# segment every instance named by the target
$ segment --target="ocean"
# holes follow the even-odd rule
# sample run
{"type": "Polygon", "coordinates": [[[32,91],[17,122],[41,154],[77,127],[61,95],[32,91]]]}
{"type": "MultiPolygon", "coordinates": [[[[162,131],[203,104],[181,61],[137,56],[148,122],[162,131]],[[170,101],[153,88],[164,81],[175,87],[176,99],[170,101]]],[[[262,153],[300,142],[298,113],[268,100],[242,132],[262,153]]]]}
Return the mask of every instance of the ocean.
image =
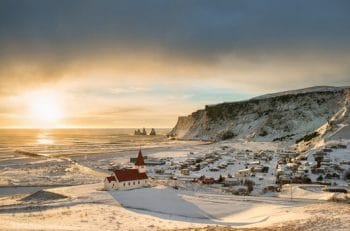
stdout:
{"type": "MultiPolygon", "coordinates": [[[[53,156],[74,155],[105,154],[114,153],[127,150],[132,150],[137,149],[141,146],[147,148],[160,146],[170,144],[175,141],[170,140],[166,137],[166,133],[170,131],[170,129],[156,129],[157,135],[155,136],[136,136],[133,134],[135,129],[49,129],[42,130],[38,129],[0,129],[0,159],[9,159],[17,153],[15,152],[26,152],[43,155],[53,156]]],[[[150,128],[146,131],[149,132],[150,128]]]]}

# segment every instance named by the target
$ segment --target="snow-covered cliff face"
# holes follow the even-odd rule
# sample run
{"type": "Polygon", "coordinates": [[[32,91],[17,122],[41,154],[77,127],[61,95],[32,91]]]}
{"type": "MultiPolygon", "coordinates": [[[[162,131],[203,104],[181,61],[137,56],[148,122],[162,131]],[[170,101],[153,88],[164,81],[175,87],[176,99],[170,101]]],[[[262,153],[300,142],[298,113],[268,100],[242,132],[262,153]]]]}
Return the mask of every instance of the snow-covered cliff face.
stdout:
{"type": "Polygon", "coordinates": [[[294,141],[301,138],[326,124],[328,120],[345,107],[349,107],[350,88],[323,87],[306,89],[269,95],[252,99],[247,101],[217,104],[217,105],[206,106],[204,110],[199,110],[187,116],[179,117],[177,124],[169,134],[169,136],[181,139],[212,140],[219,140],[233,138],[246,139],[260,141],[272,141],[277,140],[290,141],[294,141]]]}

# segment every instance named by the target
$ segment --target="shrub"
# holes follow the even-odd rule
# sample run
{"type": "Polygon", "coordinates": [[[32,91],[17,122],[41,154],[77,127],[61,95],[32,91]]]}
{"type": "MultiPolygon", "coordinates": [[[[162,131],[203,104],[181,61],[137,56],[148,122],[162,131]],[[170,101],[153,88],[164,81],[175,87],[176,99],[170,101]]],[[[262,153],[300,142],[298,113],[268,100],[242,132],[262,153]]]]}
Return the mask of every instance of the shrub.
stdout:
{"type": "Polygon", "coordinates": [[[247,186],[248,190],[249,193],[253,191],[253,184],[254,186],[255,182],[250,180],[245,180],[244,185],[247,186]]]}
{"type": "Polygon", "coordinates": [[[268,173],[269,169],[269,167],[268,166],[264,166],[262,170],[262,172],[267,173],[268,173]]]}
{"type": "Polygon", "coordinates": [[[264,129],[262,129],[259,134],[259,136],[265,137],[264,136],[268,135],[268,132],[264,129]]]}
{"type": "Polygon", "coordinates": [[[313,133],[305,135],[305,136],[297,140],[296,139],[296,143],[298,143],[302,141],[307,142],[316,137],[320,135],[321,134],[317,132],[313,132],[313,133]]]}
{"type": "Polygon", "coordinates": [[[226,177],[224,177],[220,174],[219,178],[217,182],[220,183],[224,182],[225,178],[226,177]]]}
{"type": "Polygon", "coordinates": [[[227,131],[223,133],[221,137],[222,140],[225,140],[233,138],[236,136],[232,131],[227,131]]]}
{"type": "Polygon", "coordinates": [[[350,171],[346,171],[348,172],[345,172],[344,177],[344,179],[349,180],[350,180],[350,171]]]}

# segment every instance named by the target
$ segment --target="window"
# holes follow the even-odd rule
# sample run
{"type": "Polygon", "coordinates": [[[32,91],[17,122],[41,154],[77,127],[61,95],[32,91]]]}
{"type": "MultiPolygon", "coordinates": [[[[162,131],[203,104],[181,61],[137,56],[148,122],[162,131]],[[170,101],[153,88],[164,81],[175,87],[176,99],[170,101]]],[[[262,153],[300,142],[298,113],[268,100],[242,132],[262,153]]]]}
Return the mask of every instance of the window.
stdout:
{"type": "Polygon", "coordinates": [[[125,186],[125,183],[123,183],[123,186],[125,186]]]}
{"type": "Polygon", "coordinates": [[[133,182],[133,185],[135,185],[135,182],[133,182]]]}
{"type": "Polygon", "coordinates": [[[128,182],[129,187],[130,186],[130,182],[128,182]]]}
{"type": "Polygon", "coordinates": [[[140,181],[138,181],[138,184],[140,184],[140,181]]]}

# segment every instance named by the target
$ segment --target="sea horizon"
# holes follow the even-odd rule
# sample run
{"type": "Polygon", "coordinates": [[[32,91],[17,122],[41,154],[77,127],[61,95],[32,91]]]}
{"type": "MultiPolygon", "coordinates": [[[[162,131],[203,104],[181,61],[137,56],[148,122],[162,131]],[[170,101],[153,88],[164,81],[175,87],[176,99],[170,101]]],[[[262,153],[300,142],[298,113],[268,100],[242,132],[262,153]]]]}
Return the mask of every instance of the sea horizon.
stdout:
{"type": "MultiPolygon", "coordinates": [[[[134,130],[139,128],[66,128],[64,129],[0,129],[0,134],[3,134],[0,138],[0,159],[6,157],[16,154],[16,152],[25,153],[27,152],[42,155],[54,156],[63,155],[80,155],[103,154],[115,153],[125,150],[130,150],[142,147],[155,147],[160,145],[172,143],[166,136],[168,129],[160,129],[155,128],[157,135],[154,136],[148,135],[134,135],[134,130]]],[[[151,129],[147,128],[147,134],[149,134],[150,130],[151,129]]]]}

